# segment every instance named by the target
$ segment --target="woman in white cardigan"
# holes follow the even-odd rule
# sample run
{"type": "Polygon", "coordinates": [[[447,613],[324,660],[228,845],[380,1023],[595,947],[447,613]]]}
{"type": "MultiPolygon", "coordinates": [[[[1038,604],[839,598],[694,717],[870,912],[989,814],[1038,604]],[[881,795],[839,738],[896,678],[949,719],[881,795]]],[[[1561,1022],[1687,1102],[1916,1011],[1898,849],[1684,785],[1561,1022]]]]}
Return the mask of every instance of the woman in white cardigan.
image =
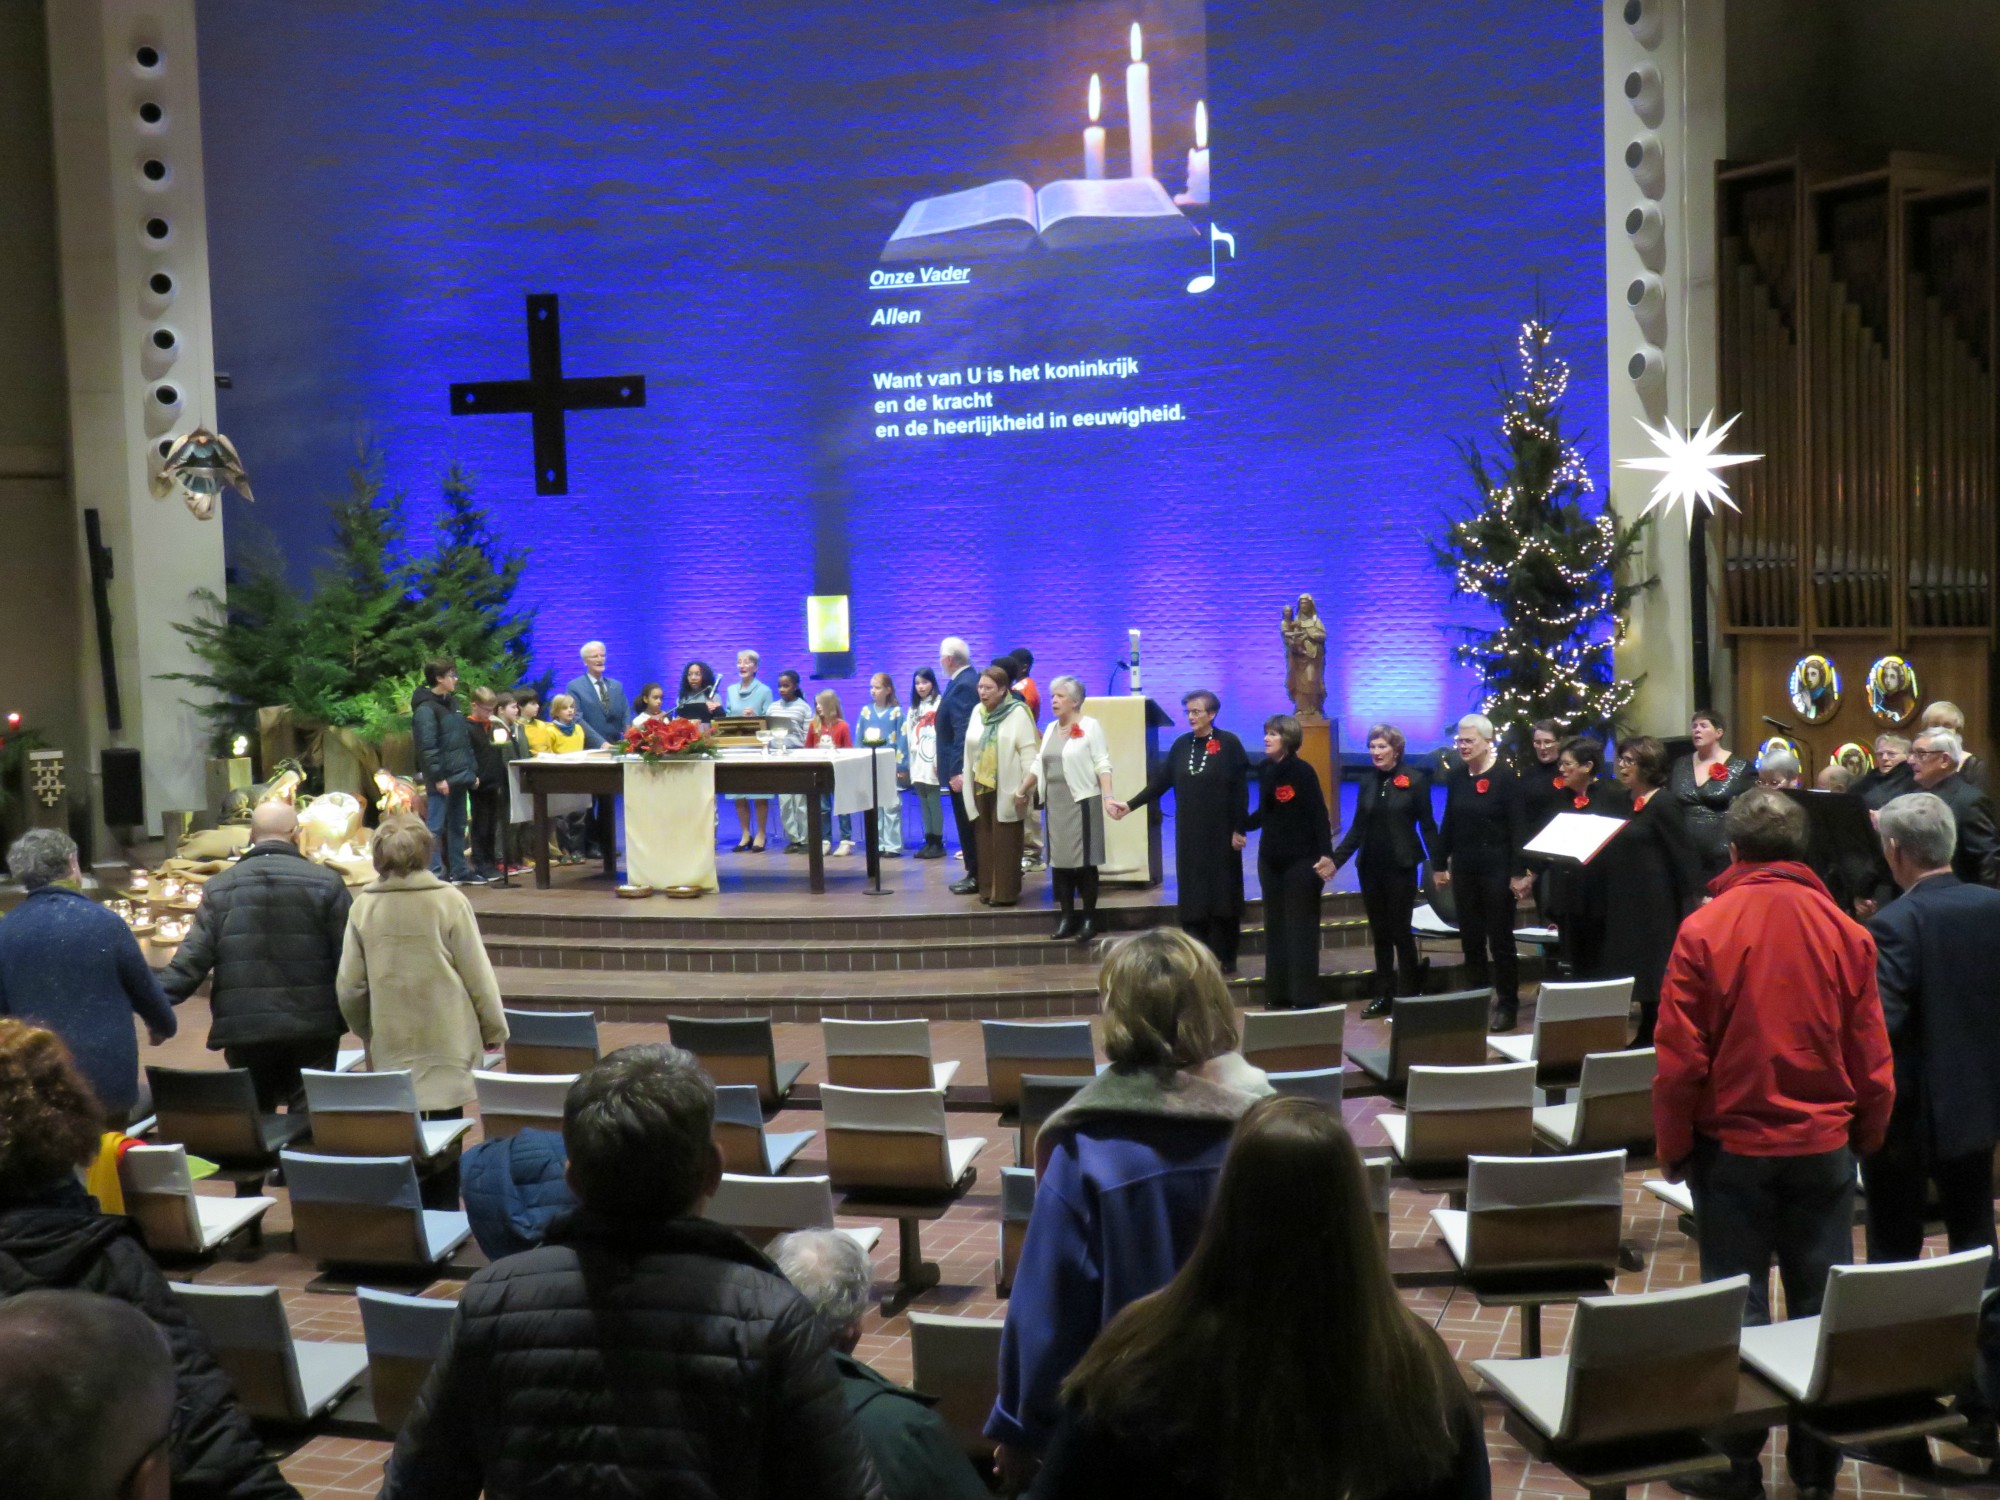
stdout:
{"type": "Polygon", "coordinates": [[[1018,903],[1021,891],[1023,824],[1035,782],[1036,738],[1032,714],[1023,701],[1013,696],[1007,668],[996,665],[982,671],[977,683],[980,707],[969,715],[965,736],[964,777],[975,808],[974,830],[979,897],[984,904],[1009,907],[1018,903]]]}
{"type": "Polygon", "coordinates": [[[1048,813],[1047,859],[1062,917],[1051,938],[1089,943],[1097,936],[1098,868],[1104,860],[1104,807],[1113,790],[1107,740],[1098,721],[1081,713],[1086,691],[1076,677],[1066,675],[1054,678],[1049,687],[1055,716],[1045,733],[1031,780],[1040,780],[1048,813]],[[1080,923],[1074,908],[1079,898],[1083,909],[1080,923]]]}

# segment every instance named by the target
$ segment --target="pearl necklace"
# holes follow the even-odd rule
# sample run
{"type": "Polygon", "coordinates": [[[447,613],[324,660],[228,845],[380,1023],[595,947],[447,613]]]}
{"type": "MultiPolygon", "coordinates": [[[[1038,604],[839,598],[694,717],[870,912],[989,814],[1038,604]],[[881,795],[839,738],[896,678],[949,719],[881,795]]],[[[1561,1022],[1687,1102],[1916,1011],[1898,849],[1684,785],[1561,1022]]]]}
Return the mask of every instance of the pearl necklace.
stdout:
{"type": "Polygon", "coordinates": [[[1191,746],[1188,761],[1189,776],[1197,776],[1202,773],[1211,757],[1207,747],[1213,735],[1195,736],[1191,746]],[[1196,760],[1198,754],[1200,759],[1196,760]]]}

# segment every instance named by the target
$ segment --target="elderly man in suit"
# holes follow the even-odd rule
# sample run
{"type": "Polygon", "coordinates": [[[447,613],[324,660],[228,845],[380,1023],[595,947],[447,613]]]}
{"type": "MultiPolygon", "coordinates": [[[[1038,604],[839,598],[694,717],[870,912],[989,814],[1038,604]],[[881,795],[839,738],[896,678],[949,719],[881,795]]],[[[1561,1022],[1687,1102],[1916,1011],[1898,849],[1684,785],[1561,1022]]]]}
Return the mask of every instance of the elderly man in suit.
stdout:
{"type": "Polygon", "coordinates": [[[950,792],[954,819],[965,866],[965,876],[949,888],[955,894],[972,894],[978,890],[976,849],[973,835],[972,794],[964,779],[964,753],[966,733],[971,714],[978,711],[977,675],[972,669],[968,644],[955,635],[941,641],[939,666],[944,685],[935,725],[937,775],[950,792]]]}
{"type": "MultiPolygon", "coordinates": [[[[614,745],[621,739],[632,714],[625,692],[619,682],[606,673],[607,652],[603,641],[590,641],[581,648],[580,657],[586,671],[569,682],[566,691],[576,702],[579,719],[605,743],[614,745]]],[[[586,857],[598,857],[602,840],[614,838],[611,799],[597,797],[593,802],[585,850],[586,857]]]]}
{"type": "Polygon", "coordinates": [[[1953,872],[1966,884],[2000,885],[2000,832],[1996,832],[1993,807],[1990,799],[1957,770],[1964,751],[1957,735],[1944,729],[1926,729],[1917,736],[1909,757],[1915,790],[1931,793],[1947,804],[1956,822],[1956,849],[1952,859],[1953,872]]]}
{"type": "MultiPolygon", "coordinates": [[[[2000,891],[1967,884],[1952,869],[1957,824],[1948,805],[1934,794],[1911,793],[1890,801],[1878,814],[1878,829],[1886,861],[1903,897],[1884,906],[1868,925],[1877,943],[1879,988],[1894,1057],[1896,1101],[1883,1148],[1861,1164],[1867,1207],[1866,1243],[1869,1262],[1918,1260],[1924,1245],[1926,1183],[1934,1185],[1950,1251],[1996,1247],[1992,1156],[2000,1135],[2000,1007],[1994,1006],[1990,981],[2000,970],[2000,891]]],[[[1994,1417],[1988,1402],[1974,1402],[1977,1450],[1990,1457],[1995,1451],[1994,1417]]]]}

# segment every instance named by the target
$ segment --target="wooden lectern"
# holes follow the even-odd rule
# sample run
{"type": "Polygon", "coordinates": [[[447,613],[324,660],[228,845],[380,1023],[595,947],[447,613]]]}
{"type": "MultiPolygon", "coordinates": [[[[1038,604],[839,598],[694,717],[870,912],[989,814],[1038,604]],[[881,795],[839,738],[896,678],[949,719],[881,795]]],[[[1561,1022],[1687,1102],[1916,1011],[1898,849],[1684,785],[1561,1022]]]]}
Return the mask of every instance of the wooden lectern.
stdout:
{"type": "MultiPolygon", "coordinates": [[[[1113,795],[1125,801],[1141,792],[1160,753],[1159,730],[1175,723],[1161,706],[1145,696],[1091,697],[1083,711],[1098,720],[1105,734],[1112,763],[1113,795]]],[[[1138,886],[1157,886],[1163,881],[1163,868],[1160,823],[1156,817],[1136,816],[1115,820],[1105,817],[1105,861],[1099,872],[1103,883],[1138,886]]]]}

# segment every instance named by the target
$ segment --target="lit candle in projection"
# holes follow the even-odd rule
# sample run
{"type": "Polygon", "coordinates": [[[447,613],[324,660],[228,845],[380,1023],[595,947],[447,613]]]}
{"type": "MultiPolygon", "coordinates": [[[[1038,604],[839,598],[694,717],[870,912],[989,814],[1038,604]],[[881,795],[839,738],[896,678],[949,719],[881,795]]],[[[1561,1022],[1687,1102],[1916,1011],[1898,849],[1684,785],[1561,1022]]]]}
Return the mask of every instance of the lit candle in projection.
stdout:
{"type": "Polygon", "coordinates": [[[1083,133],[1084,178],[1091,180],[1099,180],[1105,177],[1105,131],[1099,122],[1101,111],[1101,82],[1098,74],[1093,73],[1090,78],[1088,94],[1088,115],[1090,123],[1083,133]]]}
{"type": "Polygon", "coordinates": [[[1204,101],[1198,101],[1195,108],[1194,121],[1195,146],[1188,152],[1186,191],[1175,200],[1181,204],[1204,205],[1210,201],[1210,155],[1208,147],[1208,118],[1204,101]]]}
{"type": "Polygon", "coordinates": [[[1144,178],[1153,176],[1152,125],[1151,119],[1149,70],[1143,59],[1143,46],[1140,23],[1133,22],[1130,35],[1131,62],[1126,70],[1126,94],[1131,177],[1144,178]]]}

